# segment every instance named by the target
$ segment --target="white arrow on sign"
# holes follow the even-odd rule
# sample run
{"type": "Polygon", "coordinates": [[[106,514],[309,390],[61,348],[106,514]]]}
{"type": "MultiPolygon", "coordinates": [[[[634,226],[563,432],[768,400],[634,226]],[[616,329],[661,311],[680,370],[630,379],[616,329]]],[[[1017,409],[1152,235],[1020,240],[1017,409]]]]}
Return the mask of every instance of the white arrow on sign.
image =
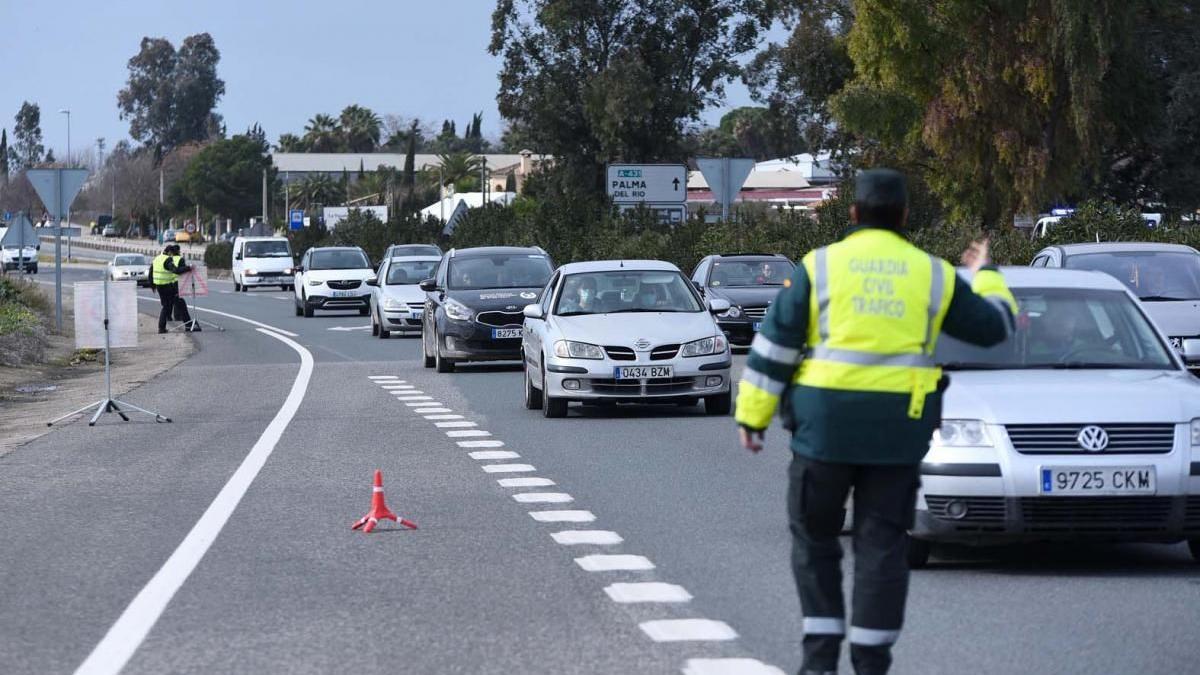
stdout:
{"type": "Polygon", "coordinates": [[[363,326],[352,326],[354,327],[341,326],[331,327],[326,330],[333,331],[340,331],[345,332],[363,330],[368,330],[372,327],[369,325],[365,325],[363,326]]]}

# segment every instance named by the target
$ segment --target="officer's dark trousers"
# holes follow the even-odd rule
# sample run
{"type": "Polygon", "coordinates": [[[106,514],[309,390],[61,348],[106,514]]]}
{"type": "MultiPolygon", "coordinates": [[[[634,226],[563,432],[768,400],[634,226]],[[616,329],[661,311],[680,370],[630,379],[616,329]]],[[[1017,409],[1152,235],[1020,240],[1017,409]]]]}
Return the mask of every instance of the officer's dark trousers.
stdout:
{"type": "Polygon", "coordinates": [[[836,672],[842,638],[849,637],[852,664],[859,675],[885,674],[891,665],[891,646],[898,637],[903,621],[908,585],[907,547],[919,479],[918,466],[853,465],[822,462],[795,455],[789,470],[790,477],[788,498],[790,527],[793,537],[793,569],[804,616],[804,662],[801,673],[836,672]],[[852,488],[854,496],[853,540],[855,559],[852,616],[847,623],[842,590],[842,548],[838,538],[845,518],[844,506],[852,488]]]}
{"type": "MultiPolygon", "coordinates": [[[[177,284],[173,283],[167,285],[155,287],[159,294],[161,307],[158,323],[158,330],[161,332],[165,331],[167,322],[171,319],[179,293],[177,284]]],[[[184,310],[181,320],[186,322],[190,321],[190,315],[184,310]]]]}

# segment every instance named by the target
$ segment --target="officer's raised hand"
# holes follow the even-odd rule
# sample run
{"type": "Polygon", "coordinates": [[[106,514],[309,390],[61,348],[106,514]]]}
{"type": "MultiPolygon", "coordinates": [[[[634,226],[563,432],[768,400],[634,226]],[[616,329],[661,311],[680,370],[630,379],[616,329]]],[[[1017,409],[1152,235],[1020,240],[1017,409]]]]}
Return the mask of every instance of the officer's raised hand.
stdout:
{"type": "Polygon", "coordinates": [[[990,257],[989,253],[990,243],[986,237],[982,239],[972,242],[970,246],[964,251],[961,257],[962,264],[969,269],[972,274],[976,273],[983,267],[990,264],[990,257]]]}

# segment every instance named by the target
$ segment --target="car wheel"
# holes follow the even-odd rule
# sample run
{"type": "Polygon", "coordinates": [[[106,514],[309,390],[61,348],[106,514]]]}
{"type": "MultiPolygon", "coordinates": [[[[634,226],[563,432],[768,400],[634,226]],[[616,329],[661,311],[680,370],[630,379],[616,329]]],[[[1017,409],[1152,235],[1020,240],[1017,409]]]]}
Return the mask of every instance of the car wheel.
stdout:
{"type": "Polygon", "coordinates": [[[294,303],[295,316],[299,317],[304,315],[304,312],[300,304],[294,303]]]}
{"type": "Polygon", "coordinates": [[[435,370],[439,373],[450,373],[454,372],[454,363],[447,358],[443,357],[439,339],[436,333],[434,335],[434,350],[435,370]]]}
{"type": "Polygon", "coordinates": [[[528,363],[526,362],[523,369],[524,391],[524,405],[527,410],[539,410],[542,406],[542,391],[533,386],[528,363]]]}
{"type": "Polygon", "coordinates": [[[387,330],[383,327],[382,319],[381,318],[376,331],[380,339],[389,339],[391,335],[391,331],[387,330]]]}
{"type": "Polygon", "coordinates": [[[907,553],[907,561],[910,569],[921,569],[927,567],[932,550],[932,544],[928,541],[909,537],[907,553]]]}
{"type": "Polygon", "coordinates": [[[241,292],[242,288],[241,284],[235,278],[233,282],[234,286],[234,291],[237,292],[241,292]]]}
{"type": "Polygon", "coordinates": [[[567,414],[568,404],[568,400],[552,397],[547,393],[545,374],[543,370],[541,375],[543,407],[542,408],[544,417],[549,418],[564,418],[567,414]]]}
{"type": "Polygon", "coordinates": [[[730,391],[725,393],[712,396],[704,397],[705,413],[709,415],[729,415],[732,405],[732,396],[730,391]]]}
{"type": "Polygon", "coordinates": [[[376,317],[374,313],[372,313],[371,318],[371,332],[372,336],[378,336],[380,333],[380,325],[376,321],[376,317]]]}
{"type": "Polygon", "coordinates": [[[240,290],[244,293],[248,292],[248,287],[246,284],[242,284],[240,290]]]}
{"type": "Polygon", "coordinates": [[[1189,539],[1188,545],[1194,561],[1200,563],[1200,539],[1189,539]]]}
{"type": "Polygon", "coordinates": [[[429,354],[428,343],[423,325],[420,337],[422,344],[422,363],[425,368],[433,368],[435,365],[435,359],[429,354]]]}
{"type": "Polygon", "coordinates": [[[307,298],[302,298],[303,314],[304,318],[312,318],[314,315],[314,307],[308,303],[307,298]]]}
{"type": "Polygon", "coordinates": [[[34,265],[32,269],[32,274],[38,274],[38,266],[34,265]]]}

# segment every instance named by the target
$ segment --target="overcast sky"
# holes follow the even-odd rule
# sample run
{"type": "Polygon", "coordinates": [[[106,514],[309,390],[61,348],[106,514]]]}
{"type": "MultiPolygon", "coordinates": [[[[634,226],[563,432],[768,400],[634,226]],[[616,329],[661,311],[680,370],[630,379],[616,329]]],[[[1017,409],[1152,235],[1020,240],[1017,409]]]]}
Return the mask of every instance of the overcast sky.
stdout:
{"type": "MultiPolygon", "coordinates": [[[[191,33],[210,32],[221,54],[219,72],[227,91],[217,105],[230,133],[239,133],[258,121],[272,142],[283,132],[301,133],[305,122],[318,112],[335,114],[351,102],[365,105],[381,115],[394,114],[439,124],[444,117],[457,120],[460,131],[472,113],[484,111],[483,133],[496,138],[501,128],[495,101],[499,61],[485,52],[490,33],[491,0],[363,0],[262,2],[258,0],[108,0],[0,0],[0,25],[5,29],[0,49],[0,126],[12,132],[13,118],[24,99],[40,104],[45,145],[61,157],[67,146],[66,116],[57,111],[71,109],[71,143],[74,153],[104,136],[108,148],[128,136],[128,123],[119,119],[115,97],[127,79],[127,60],[137,53],[142,36],[166,37],[177,47],[191,33]]],[[[739,82],[730,87],[727,108],[749,103],[749,96],[739,82]]],[[[724,109],[709,111],[704,118],[715,123],[724,109]]]]}

